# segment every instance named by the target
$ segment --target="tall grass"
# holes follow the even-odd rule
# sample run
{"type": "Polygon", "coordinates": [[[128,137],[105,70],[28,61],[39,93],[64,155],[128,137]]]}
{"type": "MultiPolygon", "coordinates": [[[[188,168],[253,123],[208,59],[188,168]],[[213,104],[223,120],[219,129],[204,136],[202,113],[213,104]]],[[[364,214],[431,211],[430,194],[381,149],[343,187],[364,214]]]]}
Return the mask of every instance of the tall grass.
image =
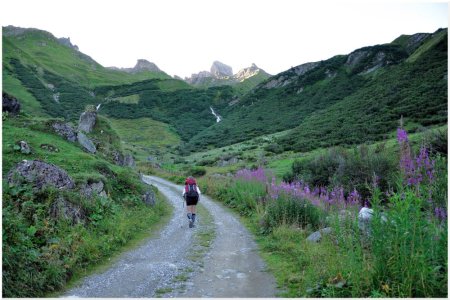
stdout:
{"type": "MultiPolygon", "coordinates": [[[[262,254],[284,290],[281,295],[291,297],[446,297],[448,273],[447,258],[447,160],[439,154],[432,156],[423,145],[416,154],[404,144],[405,136],[399,138],[400,158],[389,158],[397,163],[397,167],[382,174],[390,178],[389,185],[396,189],[380,190],[387,186],[381,183],[377,175],[367,186],[371,196],[368,200],[373,210],[373,216],[367,231],[361,228],[358,219],[360,196],[355,189],[347,191],[338,186],[312,188],[304,182],[281,183],[271,180],[270,173],[262,169],[239,171],[234,178],[224,180],[204,179],[200,182],[207,192],[236,210],[247,219],[261,246],[262,254]],[[321,242],[312,244],[306,241],[306,237],[315,230],[327,226],[332,228],[332,234],[322,236],[321,242]]],[[[344,173],[351,179],[354,173],[344,173]]]]}

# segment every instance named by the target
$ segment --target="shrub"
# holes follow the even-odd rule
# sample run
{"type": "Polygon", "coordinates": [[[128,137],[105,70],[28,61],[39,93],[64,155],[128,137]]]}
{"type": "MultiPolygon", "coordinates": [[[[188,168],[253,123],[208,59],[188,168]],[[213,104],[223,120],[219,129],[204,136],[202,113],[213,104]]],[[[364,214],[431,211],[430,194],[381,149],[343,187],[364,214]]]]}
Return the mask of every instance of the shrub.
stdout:
{"type": "Polygon", "coordinates": [[[199,177],[204,176],[206,173],[206,169],[204,167],[196,166],[192,166],[194,167],[190,167],[186,172],[186,176],[190,176],[199,177]]]}
{"type": "Polygon", "coordinates": [[[271,200],[267,205],[266,210],[266,214],[263,219],[263,230],[266,232],[270,232],[275,228],[282,225],[292,225],[304,228],[307,227],[314,229],[318,228],[321,222],[321,211],[307,199],[297,198],[287,195],[282,195],[275,200],[271,200]]]}

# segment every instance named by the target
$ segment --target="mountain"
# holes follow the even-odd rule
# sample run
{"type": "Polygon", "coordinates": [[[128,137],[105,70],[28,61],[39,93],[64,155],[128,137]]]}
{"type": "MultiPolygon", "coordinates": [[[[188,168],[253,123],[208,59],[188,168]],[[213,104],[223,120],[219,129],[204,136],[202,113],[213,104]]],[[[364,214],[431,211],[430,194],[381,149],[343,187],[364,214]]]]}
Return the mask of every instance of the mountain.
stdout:
{"type": "Polygon", "coordinates": [[[361,48],[347,55],[339,55],[323,61],[307,63],[290,69],[267,79],[248,93],[232,102],[225,110],[220,112],[224,117],[221,122],[214,124],[191,139],[186,149],[193,151],[197,151],[206,147],[221,147],[266,134],[290,130],[283,138],[279,138],[276,142],[287,150],[303,151],[340,144],[352,144],[383,139],[398,126],[398,122],[402,117],[405,123],[416,128],[447,123],[448,76],[447,65],[447,29],[441,29],[432,34],[422,33],[409,36],[402,36],[390,43],[361,48]]]}
{"type": "Polygon", "coordinates": [[[134,74],[147,71],[151,72],[162,73],[166,74],[165,73],[159,69],[155,63],[147,61],[148,60],[142,59],[138,59],[136,65],[132,68],[127,68],[107,67],[108,68],[114,70],[118,70],[133,74],[134,74]]]}
{"type": "Polygon", "coordinates": [[[253,64],[249,68],[245,68],[233,75],[232,68],[225,64],[218,61],[214,61],[209,71],[202,71],[196,74],[192,74],[191,77],[185,78],[185,81],[190,84],[197,87],[208,87],[224,85],[229,85],[233,86],[241,95],[250,90],[258,84],[271,76],[263,70],[253,64]]]}
{"type": "Polygon", "coordinates": [[[68,118],[75,118],[84,108],[88,104],[97,104],[101,101],[96,98],[93,90],[96,86],[116,84],[127,84],[144,80],[153,79],[167,82],[161,83],[162,89],[166,87],[171,90],[178,88],[189,88],[187,84],[180,80],[174,80],[168,75],[160,71],[155,71],[155,66],[145,60],[139,60],[137,64],[133,69],[137,72],[126,72],[119,70],[112,70],[104,67],[87,55],[79,51],[78,47],[72,44],[70,38],[56,38],[50,33],[39,29],[9,26],[2,27],[3,45],[3,90],[8,93],[20,99],[26,112],[42,116],[56,116],[68,118]]]}
{"type": "MultiPolygon", "coordinates": [[[[39,30],[15,28],[3,30],[3,89],[20,100],[26,112],[75,120],[88,104],[102,104],[99,113],[117,119],[136,120],[140,118],[149,118],[166,124],[181,138],[180,154],[185,154],[228,145],[278,132],[275,144],[285,150],[304,151],[341,144],[346,145],[383,140],[395,131],[401,117],[407,127],[419,130],[424,127],[447,124],[448,75],[447,64],[447,28],[435,32],[401,36],[389,43],[360,48],[346,55],[338,55],[322,61],[308,62],[272,76],[253,65],[232,75],[232,68],[216,61],[209,71],[201,72],[192,77],[194,87],[183,81],[170,78],[147,78],[148,74],[161,74],[147,71],[131,73],[104,68],[89,57],[75,49],[75,45],[64,45],[50,34],[39,30]]],[[[141,67],[152,67],[150,62],[142,62],[141,67]]]]}

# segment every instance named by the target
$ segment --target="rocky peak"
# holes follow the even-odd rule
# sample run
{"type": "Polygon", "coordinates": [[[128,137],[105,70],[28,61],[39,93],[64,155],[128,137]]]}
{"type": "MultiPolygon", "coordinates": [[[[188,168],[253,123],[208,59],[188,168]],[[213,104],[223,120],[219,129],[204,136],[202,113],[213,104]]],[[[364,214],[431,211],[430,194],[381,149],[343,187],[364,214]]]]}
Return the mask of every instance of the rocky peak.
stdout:
{"type": "Polygon", "coordinates": [[[148,60],[142,59],[138,59],[136,65],[132,68],[126,68],[108,67],[108,69],[122,71],[133,74],[145,71],[156,72],[164,72],[159,69],[155,63],[147,61],[148,60]]]}
{"type": "Polygon", "coordinates": [[[232,68],[229,66],[218,61],[214,61],[211,67],[210,71],[214,77],[221,78],[229,76],[233,76],[232,68]]]}
{"type": "Polygon", "coordinates": [[[252,63],[252,64],[250,67],[242,69],[232,77],[236,78],[239,81],[243,81],[253,76],[258,74],[260,72],[264,72],[263,70],[258,67],[257,66],[256,64],[252,63]]]}
{"type": "Polygon", "coordinates": [[[79,50],[78,46],[72,44],[70,40],[70,37],[66,38],[62,37],[57,39],[59,43],[63,45],[73,49],[77,51],[79,50]]]}
{"type": "Polygon", "coordinates": [[[161,72],[161,71],[157,66],[155,63],[147,61],[148,60],[142,59],[138,59],[136,64],[132,70],[132,72],[137,73],[137,72],[146,71],[157,72],[161,72]]]}

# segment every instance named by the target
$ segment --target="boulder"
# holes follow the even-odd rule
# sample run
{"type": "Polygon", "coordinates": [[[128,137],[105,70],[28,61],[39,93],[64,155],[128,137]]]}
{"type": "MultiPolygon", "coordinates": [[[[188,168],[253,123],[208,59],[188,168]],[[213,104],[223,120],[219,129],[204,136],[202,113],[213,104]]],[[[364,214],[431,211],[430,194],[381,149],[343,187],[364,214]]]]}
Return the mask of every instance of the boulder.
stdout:
{"type": "Polygon", "coordinates": [[[72,142],[76,142],[77,140],[77,134],[75,130],[70,124],[62,122],[56,122],[52,124],[52,127],[57,134],[72,142]]]}
{"type": "Polygon", "coordinates": [[[3,92],[2,95],[2,111],[10,113],[14,115],[17,115],[20,111],[21,106],[18,100],[14,97],[8,94],[3,92]]]}
{"type": "Polygon", "coordinates": [[[83,197],[91,198],[92,196],[96,196],[107,197],[107,195],[105,191],[104,190],[104,184],[101,180],[97,182],[85,183],[81,185],[80,190],[81,195],[85,196],[83,197]]]}
{"type": "Polygon", "coordinates": [[[78,141],[80,145],[82,145],[84,149],[91,153],[96,153],[96,148],[94,144],[84,133],[80,132],[79,132],[77,136],[78,141]]]}
{"type": "Polygon", "coordinates": [[[133,156],[130,154],[126,154],[124,157],[124,166],[133,167],[135,167],[135,162],[133,156]]]}
{"type": "Polygon", "coordinates": [[[217,166],[220,167],[224,167],[230,165],[237,164],[239,161],[239,159],[235,157],[232,157],[228,159],[222,159],[217,162],[217,166]]]}
{"type": "Polygon", "coordinates": [[[81,206],[70,202],[65,199],[61,196],[56,199],[56,201],[51,205],[49,215],[54,219],[62,219],[69,220],[73,224],[85,223],[86,216],[85,212],[81,206]]]}
{"type": "Polygon", "coordinates": [[[52,164],[51,164],[36,160],[23,160],[10,170],[7,176],[8,182],[11,185],[17,185],[24,182],[33,184],[34,189],[40,190],[46,186],[52,186],[59,189],[71,189],[75,187],[75,184],[66,171],[52,164]]]}
{"type": "Polygon", "coordinates": [[[326,235],[331,233],[332,232],[332,228],[328,227],[321,229],[315,232],[308,236],[306,240],[310,242],[314,242],[316,243],[320,241],[322,237],[322,235],[326,235]]]}
{"type": "Polygon", "coordinates": [[[44,149],[50,152],[59,152],[59,149],[55,146],[48,144],[41,144],[40,147],[42,149],[44,149]]]}
{"type": "Polygon", "coordinates": [[[367,236],[369,236],[371,231],[370,224],[371,221],[373,216],[373,210],[369,208],[365,207],[362,207],[358,214],[358,226],[362,233],[363,233],[367,236]]]}
{"type": "Polygon", "coordinates": [[[83,131],[87,133],[90,133],[95,125],[96,121],[96,117],[97,113],[94,111],[86,111],[88,112],[84,112],[80,115],[78,129],[79,131],[83,131]]]}
{"type": "Polygon", "coordinates": [[[150,206],[154,206],[156,203],[156,196],[152,189],[150,189],[145,192],[146,193],[142,196],[142,200],[146,205],[150,206]]]}
{"type": "Polygon", "coordinates": [[[31,149],[27,142],[25,141],[20,141],[18,142],[17,143],[18,147],[20,147],[20,152],[24,154],[29,154],[31,153],[31,149]]]}

